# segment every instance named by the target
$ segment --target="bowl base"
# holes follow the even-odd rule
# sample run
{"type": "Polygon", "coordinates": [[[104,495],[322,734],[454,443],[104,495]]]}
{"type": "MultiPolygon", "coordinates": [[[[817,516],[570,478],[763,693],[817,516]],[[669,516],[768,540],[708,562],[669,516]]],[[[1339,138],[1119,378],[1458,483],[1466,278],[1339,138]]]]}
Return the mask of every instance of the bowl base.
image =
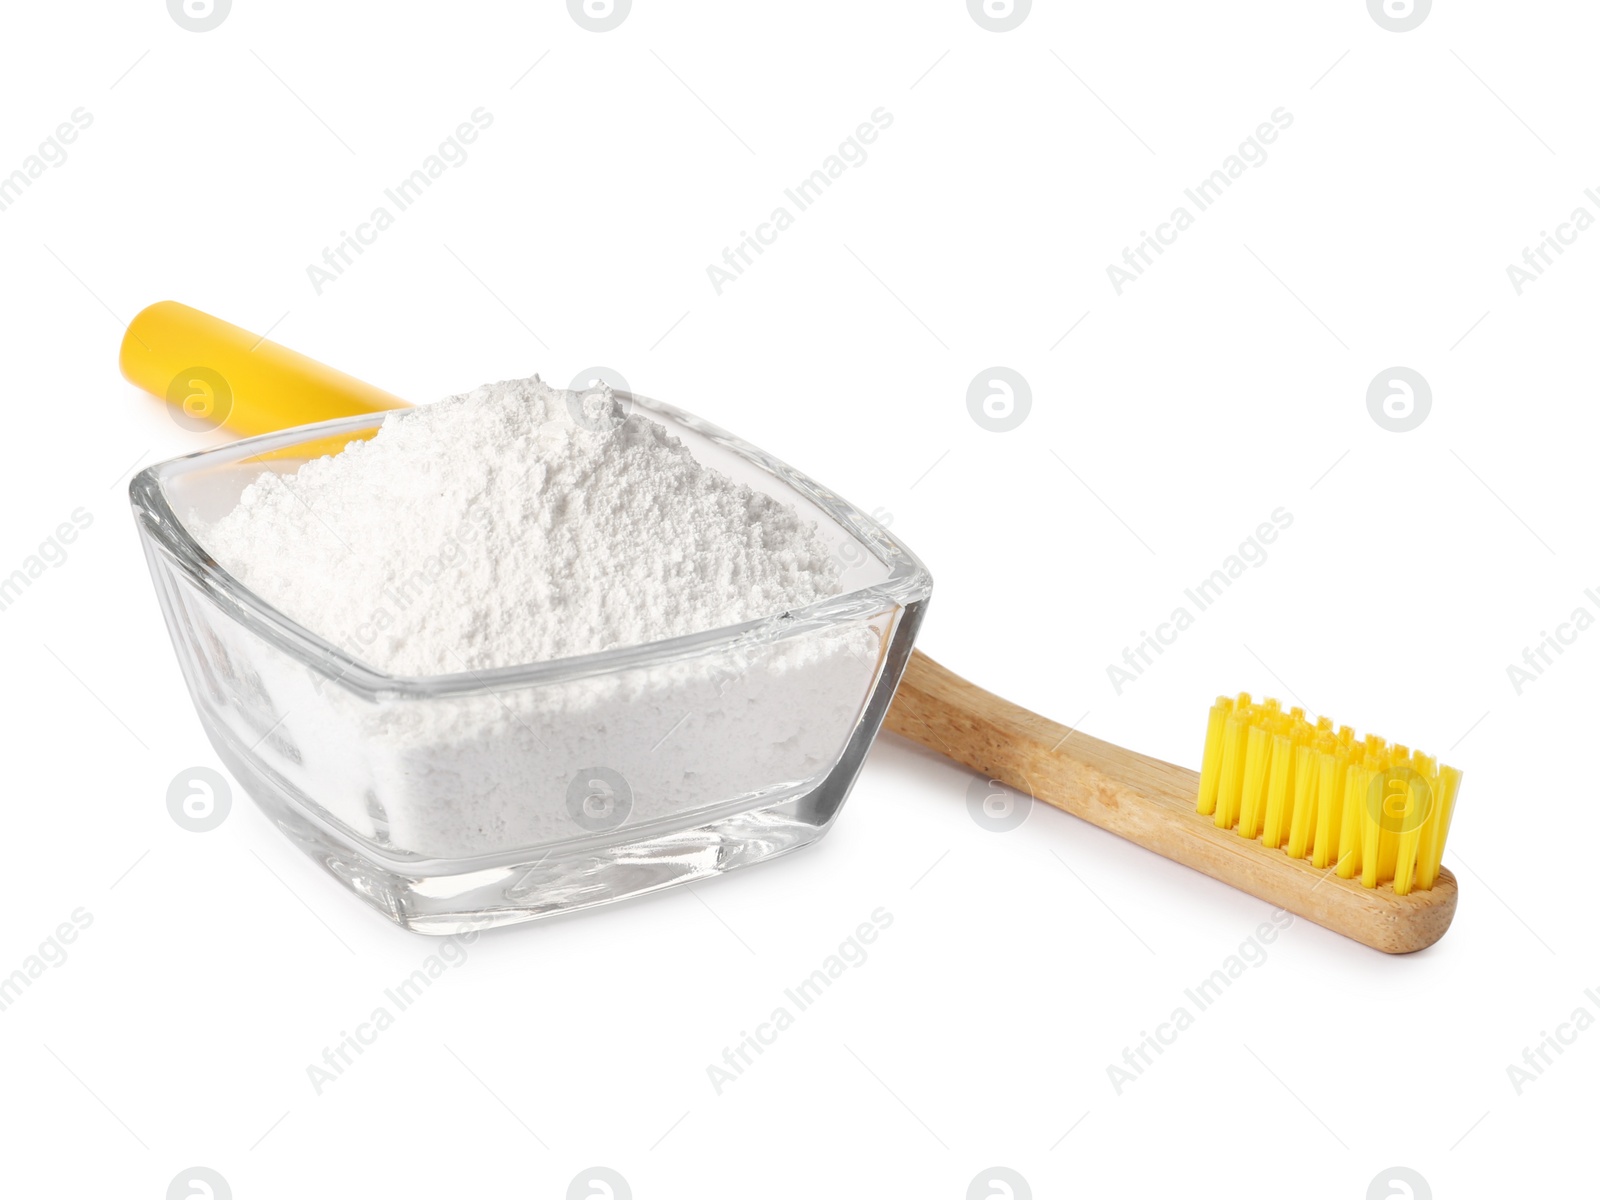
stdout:
{"type": "Polygon", "coordinates": [[[425,871],[374,857],[310,815],[281,791],[279,782],[259,773],[222,738],[213,737],[213,745],[254,802],[284,834],[373,909],[413,932],[442,936],[521,923],[646,894],[678,884],[694,882],[787,854],[817,840],[827,831],[852,785],[860,762],[842,764],[818,782],[781,795],[763,807],[750,808],[692,827],[645,834],[635,841],[581,849],[553,848],[520,861],[482,866],[428,863],[425,871]]]}

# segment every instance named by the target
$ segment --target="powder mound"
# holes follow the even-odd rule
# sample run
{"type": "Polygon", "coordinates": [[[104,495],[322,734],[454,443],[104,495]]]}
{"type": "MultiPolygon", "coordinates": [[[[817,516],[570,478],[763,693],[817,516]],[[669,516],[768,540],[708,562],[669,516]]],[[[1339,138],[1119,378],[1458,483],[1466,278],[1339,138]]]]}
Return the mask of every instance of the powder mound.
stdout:
{"type": "Polygon", "coordinates": [[[604,386],[581,394],[551,388],[537,377],[499,383],[386,417],[377,434],[283,476],[267,471],[243,491],[236,507],[201,535],[218,564],[286,615],[379,670],[406,675],[444,674],[551,660],[682,635],[782,613],[840,592],[840,571],[830,546],[795,509],[704,466],[659,423],[625,408],[604,386]]]}

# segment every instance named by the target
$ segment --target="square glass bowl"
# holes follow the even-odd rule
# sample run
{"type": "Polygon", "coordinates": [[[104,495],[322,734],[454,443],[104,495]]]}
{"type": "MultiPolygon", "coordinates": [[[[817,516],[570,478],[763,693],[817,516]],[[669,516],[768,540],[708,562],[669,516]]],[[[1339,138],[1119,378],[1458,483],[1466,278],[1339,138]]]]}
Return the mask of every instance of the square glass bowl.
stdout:
{"type": "MultiPolygon", "coordinates": [[[[366,902],[404,927],[445,935],[507,924],[630,897],[774,858],[818,839],[837,815],[888,710],[930,593],[932,580],[922,563],[877,523],[818,483],[748,444],[672,406],[617,392],[634,414],[663,424],[702,464],[797,508],[836,549],[845,588],[839,595],[796,610],[711,631],[561,660],[441,676],[405,677],[379,671],[278,611],[221,568],[204,549],[204,529],[234,507],[243,489],[267,471],[283,474],[377,431],[382,417],[347,418],[254,438],[151,466],[131,480],[130,499],[164,617],[196,709],[215,750],[242,786],[282,831],[366,902]]],[[[402,597],[374,597],[374,620],[402,597]]]]}

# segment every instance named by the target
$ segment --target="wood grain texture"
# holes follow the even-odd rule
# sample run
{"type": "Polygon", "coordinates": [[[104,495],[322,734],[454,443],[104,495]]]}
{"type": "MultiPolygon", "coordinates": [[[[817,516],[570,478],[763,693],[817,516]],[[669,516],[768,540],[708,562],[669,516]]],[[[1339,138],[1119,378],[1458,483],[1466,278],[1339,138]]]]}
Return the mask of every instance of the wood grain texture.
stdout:
{"type": "Polygon", "coordinates": [[[1217,826],[1195,811],[1199,776],[1196,772],[1118,747],[1047,719],[978,688],[919,652],[914,651],[886,720],[885,727],[1026,794],[1304,918],[1386,953],[1408,953],[1433,945],[1447,930],[1457,907],[1455,876],[1443,868],[1433,889],[1397,896],[1389,884],[1372,890],[1217,826]]]}

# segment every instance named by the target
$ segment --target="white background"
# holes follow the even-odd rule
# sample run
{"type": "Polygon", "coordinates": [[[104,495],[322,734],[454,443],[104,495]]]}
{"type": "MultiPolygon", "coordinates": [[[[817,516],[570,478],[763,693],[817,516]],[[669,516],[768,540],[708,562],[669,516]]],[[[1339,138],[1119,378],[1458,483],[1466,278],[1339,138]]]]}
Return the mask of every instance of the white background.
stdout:
{"type": "Polygon", "coordinates": [[[94,122],[0,217],[0,326],[10,390],[0,575],[9,574],[80,506],[94,523],[1,617],[8,819],[0,975],[17,968],[78,907],[93,923],[0,1017],[6,1193],[160,1198],[183,1167],[209,1165],[242,1197],[386,1195],[562,1196],[581,1167],[610,1165],[642,1196],[962,1196],[981,1167],[1010,1166],[1036,1194],[1361,1197],[1385,1167],[1412,1167],[1439,1197],[1560,1193],[1587,1177],[1600,1032],[1585,1031],[1519,1096],[1506,1071],[1600,986],[1586,858],[1599,834],[1591,760],[1599,632],[1587,632],[1519,696],[1505,669],[1600,586],[1592,536],[1597,232],[1587,232],[1519,296],[1505,270],[1600,184],[1592,133],[1593,6],[1444,2],[1413,32],[1386,32],[1360,3],[1041,4],[1012,32],[982,30],[959,0],[769,5],[641,1],[614,32],[586,32],[559,3],[353,4],[241,0],[214,31],[186,32],[157,1],[11,5],[0,45],[0,175],[11,172],[80,105],[94,122]],[[922,649],[993,690],[1116,743],[1196,767],[1211,698],[1248,688],[1433,751],[1466,771],[1447,862],[1462,883],[1457,924],[1434,949],[1395,960],[1301,921],[1120,1096],[1106,1072],[1270,916],[1266,906],[1044,807],[1003,835],[968,817],[965,770],[885,735],[830,837],[794,858],[643,902],[485,936],[339,1080],[315,1095],[305,1069],[438,946],[369,912],[272,830],[241,793],[221,829],[193,835],[167,817],[166,786],[191,766],[216,766],[176,670],[125,505],[132,468],[206,445],[117,375],[122,323],[159,298],[183,299],[417,401],[536,371],[559,383],[594,362],[773,451],[869,510],[881,508],[937,579],[922,649]],[[1294,523],[1250,573],[1119,696],[1105,670],[1280,505],[1294,523]],[[480,105],[494,125],[353,267],[317,295],[305,270],[480,105]],[[894,922],[846,977],[719,1097],[705,1071],[881,905],[894,922]],[[882,105],[893,127],[735,283],[716,294],[705,269],[882,105]],[[1293,126],[1121,296],[1106,268],[1282,105],[1293,126]],[[1419,429],[1392,434],[1367,414],[1368,382],[1398,364],[1429,380],[1434,407],[1419,429]],[[1033,409],[1016,431],[989,433],[967,414],[968,382],[998,364],[1030,381],[1033,409]]]}

